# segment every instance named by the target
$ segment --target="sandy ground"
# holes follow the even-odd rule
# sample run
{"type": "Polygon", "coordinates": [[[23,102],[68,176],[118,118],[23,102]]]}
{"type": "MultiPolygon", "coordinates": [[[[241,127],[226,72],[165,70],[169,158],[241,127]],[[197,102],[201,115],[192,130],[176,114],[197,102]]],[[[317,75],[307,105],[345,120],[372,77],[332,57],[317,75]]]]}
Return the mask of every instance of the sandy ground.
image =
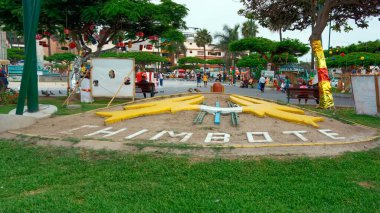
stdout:
{"type": "MultiPolygon", "coordinates": [[[[193,133],[190,139],[185,142],[179,142],[183,137],[170,137],[168,133],[161,137],[158,142],[171,143],[178,143],[203,146],[212,145],[219,145],[230,147],[277,146],[278,145],[283,146],[287,144],[304,145],[310,145],[314,143],[332,143],[343,144],[349,142],[364,141],[378,134],[376,130],[371,129],[360,126],[349,125],[333,119],[327,118],[323,122],[319,122],[320,128],[315,128],[310,126],[287,122],[281,120],[268,117],[261,118],[250,114],[239,114],[240,125],[236,127],[231,126],[229,114],[222,116],[220,125],[214,125],[214,116],[210,114],[206,115],[203,124],[194,126],[193,121],[198,112],[194,111],[187,111],[174,114],[165,114],[141,117],[123,121],[118,123],[106,126],[104,123],[104,118],[97,116],[94,111],[71,116],[61,116],[40,120],[33,126],[19,130],[19,133],[64,138],[70,137],[85,140],[103,140],[126,143],[136,143],[140,141],[146,141],[162,131],[173,131],[177,134],[182,132],[193,133]],[[269,143],[249,143],[247,136],[247,132],[268,132],[273,141],[269,143]],[[230,134],[230,141],[226,143],[219,142],[205,143],[205,139],[208,133],[226,133],[230,134]],[[107,137],[103,134],[89,136],[87,135],[99,130],[112,127],[109,131],[116,131],[126,127],[126,129],[117,134],[107,137]],[[319,132],[318,129],[330,129],[333,133],[337,133],[336,137],[346,137],[342,139],[335,140],[319,132]],[[283,131],[308,131],[303,135],[308,141],[303,141],[295,135],[289,135],[283,134],[283,131]],[[147,132],[129,141],[124,138],[143,129],[147,129],[147,132]],[[62,133],[82,126],[87,125],[98,126],[91,128],[84,128],[72,131],[67,134],[62,133]]],[[[221,103],[222,107],[227,107],[227,103],[228,95],[204,94],[206,98],[205,101],[210,105],[214,105],[217,100],[221,103]]],[[[123,110],[121,106],[110,108],[109,111],[119,110],[123,110]]],[[[255,136],[255,139],[265,139],[261,136],[255,136]]],[[[309,115],[320,116],[307,112],[305,113],[309,115]]]]}

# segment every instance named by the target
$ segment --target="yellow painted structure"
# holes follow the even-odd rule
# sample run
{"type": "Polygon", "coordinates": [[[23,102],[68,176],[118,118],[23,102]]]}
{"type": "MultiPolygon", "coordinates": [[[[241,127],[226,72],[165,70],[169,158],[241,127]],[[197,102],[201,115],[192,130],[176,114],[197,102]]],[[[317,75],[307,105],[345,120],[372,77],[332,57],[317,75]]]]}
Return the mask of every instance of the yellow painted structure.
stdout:
{"type": "Polygon", "coordinates": [[[138,104],[127,106],[125,106],[123,111],[102,112],[98,112],[95,114],[105,117],[109,117],[105,121],[106,124],[110,124],[122,121],[128,119],[142,116],[146,115],[150,115],[161,114],[170,112],[173,113],[181,111],[194,110],[199,110],[200,106],[199,104],[203,102],[205,96],[201,95],[191,95],[193,96],[188,96],[175,98],[171,98],[158,101],[148,102],[149,103],[138,104]]]}
{"type": "MultiPolygon", "coordinates": [[[[134,118],[146,115],[151,115],[167,113],[175,113],[180,111],[197,110],[201,110],[201,104],[204,100],[204,95],[192,95],[190,96],[172,98],[140,104],[125,106],[123,111],[97,112],[96,114],[100,116],[106,117],[105,123],[110,124],[122,121],[128,119],[134,118]]],[[[242,113],[249,113],[261,117],[268,116],[290,122],[294,122],[318,127],[316,122],[323,121],[323,117],[317,117],[305,115],[303,110],[256,99],[246,97],[237,95],[231,95],[230,98],[231,101],[242,106],[242,113]]]]}
{"type": "Polygon", "coordinates": [[[334,106],[333,96],[332,96],[330,80],[328,74],[328,70],[326,64],[324,53],[322,46],[321,40],[315,40],[313,41],[312,42],[312,48],[314,52],[315,56],[317,60],[317,67],[319,83],[320,107],[325,108],[330,108],[334,106]]]}
{"type": "Polygon", "coordinates": [[[304,124],[311,125],[315,127],[319,127],[318,126],[317,122],[325,120],[321,117],[317,117],[305,115],[303,110],[273,103],[256,99],[246,97],[237,95],[233,95],[229,97],[231,101],[242,106],[243,108],[243,112],[253,114],[260,117],[264,117],[266,115],[275,118],[290,122],[294,122],[304,124]]]}

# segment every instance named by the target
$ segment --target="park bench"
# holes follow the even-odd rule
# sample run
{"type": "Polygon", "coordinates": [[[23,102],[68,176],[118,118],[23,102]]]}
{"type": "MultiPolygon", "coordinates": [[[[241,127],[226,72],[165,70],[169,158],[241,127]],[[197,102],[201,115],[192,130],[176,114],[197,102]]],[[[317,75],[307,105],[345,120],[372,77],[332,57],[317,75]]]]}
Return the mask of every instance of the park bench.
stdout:
{"type": "Polygon", "coordinates": [[[148,93],[152,96],[150,97],[154,97],[155,94],[158,93],[155,88],[155,84],[151,82],[147,83],[144,83],[136,82],[135,85],[136,86],[135,91],[137,93],[143,93],[144,95],[144,97],[146,97],[146,93],[148,93]]]}
{"type": "Polygon", "coordinates": [[[306,104],[308,99],[312,99],[315,100],[318,105],[319,101],[319,92],[318,88],[288,88],[287,90],[287,94],[288,104],[291,98],[292,99],[298,99],[300,104],[301,99],[305,99],[305,102],[306,104]]]}

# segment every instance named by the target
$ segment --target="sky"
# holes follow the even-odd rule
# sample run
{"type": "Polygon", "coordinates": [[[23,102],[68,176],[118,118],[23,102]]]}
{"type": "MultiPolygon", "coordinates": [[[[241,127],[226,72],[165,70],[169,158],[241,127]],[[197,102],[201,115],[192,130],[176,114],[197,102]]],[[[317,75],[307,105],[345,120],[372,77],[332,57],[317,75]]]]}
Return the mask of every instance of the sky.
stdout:
{"type": "MultiPolygon", "coordinates": [[[[174,2],[185,5],[189,10],[188,15],[185,19],[188,27],[205,28],[213,35],[217,32],[222,32],[223,26],[226,25],[232,27],[237,24],[242,24],[245,20],[245,18],[237,14],[238,10],[243,8],[242,2],[241,4],[239,0],[173,0],[174,2]]],[[[355,29],[347,33],[340,33],[331,31],[331,46],[346,46],[353,43],[369,41],[380,39],[380,21],[374,17],[369,19],[369,27],[365,29],[356,28],[352,21],[351,26],[355,29]]],[[[303,31],[289,31],[283,32],[283,38],[296,38],[305,43],[309,43],[308,40],[312,29],[307,29],[303,31]]],[[[279,33],[271,32],[264,28],[260,27],[258,36],[267,38],[273,40],[279,40],[279,33]]],[[[328,28],[327,26],[322,36],[323,47],[327,50],[328,42],[328,28]]],[[[301,58],[302,61],[310,61],[310,55],[308,54],[301,58]]]]}

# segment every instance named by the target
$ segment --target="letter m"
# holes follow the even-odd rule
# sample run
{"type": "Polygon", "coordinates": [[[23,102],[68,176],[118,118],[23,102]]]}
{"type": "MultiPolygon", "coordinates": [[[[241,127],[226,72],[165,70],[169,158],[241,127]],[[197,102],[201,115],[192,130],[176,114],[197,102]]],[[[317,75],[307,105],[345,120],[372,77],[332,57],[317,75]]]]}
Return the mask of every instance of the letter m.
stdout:
{"type": "Polygon", "coordinates": [[[148,140],[157,140],[166,134],[166,133],[169,134],[170,137],[174,138],[179,137],[184,137],[178,142],[186,142],[191,137],[193,133],[181,132],[183,133],[175,134],[174,131],[161,131],[161,132],[157,134],[148,140]]]}

